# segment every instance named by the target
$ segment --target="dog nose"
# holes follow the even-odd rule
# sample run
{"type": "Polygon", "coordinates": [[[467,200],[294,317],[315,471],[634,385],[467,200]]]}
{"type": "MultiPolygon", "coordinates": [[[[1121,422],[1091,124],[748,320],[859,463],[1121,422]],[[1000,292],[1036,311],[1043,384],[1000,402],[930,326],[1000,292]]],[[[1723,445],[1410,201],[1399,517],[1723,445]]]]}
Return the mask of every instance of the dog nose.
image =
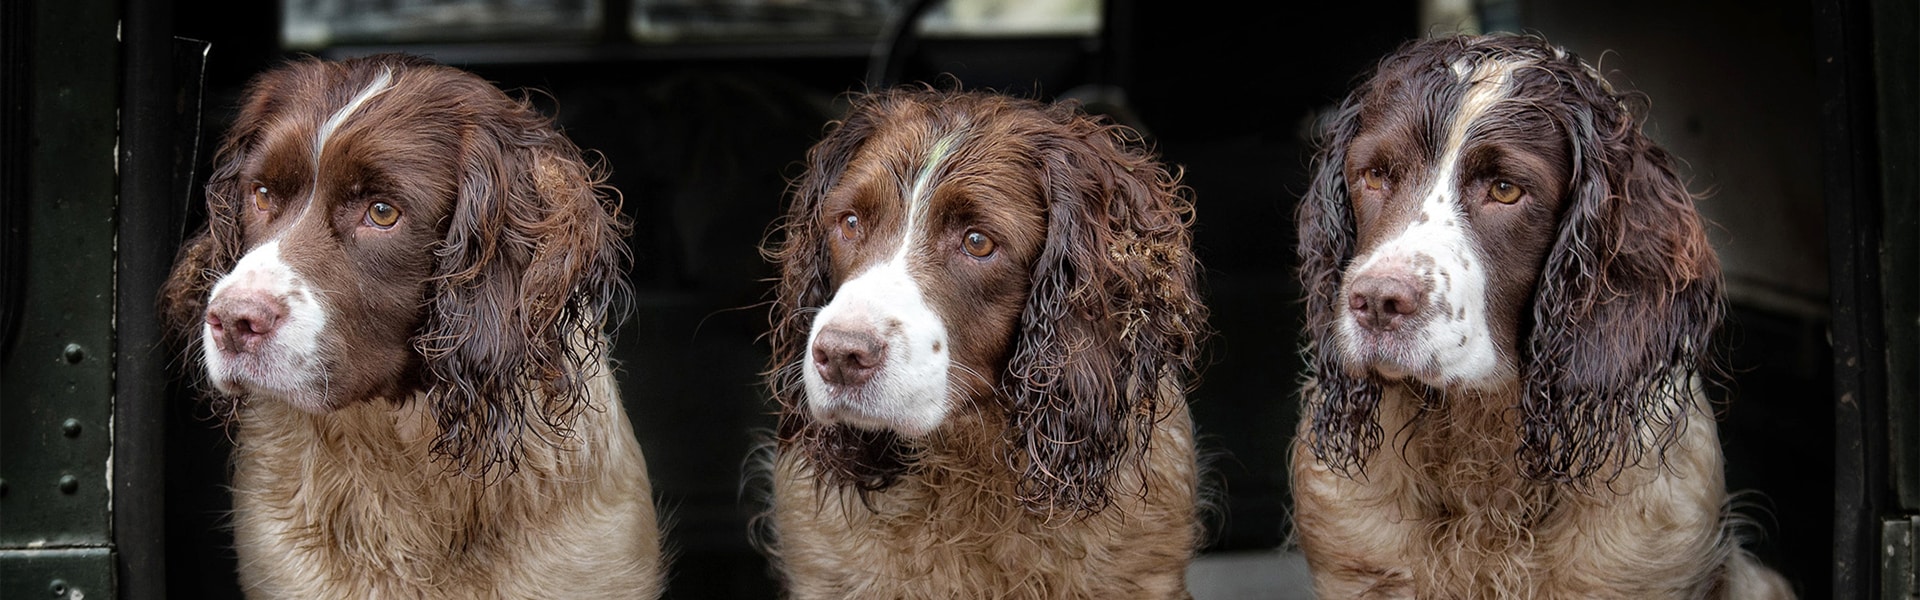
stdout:
{"type": "Polygon", "coordinates": [[[1349,306],[1359,324],[1367,329],[1378,332],[1397,330],[1406,319],[1420,312],[1424,307],[1425,299],[1416,282],[1409,276],[1366,274],[1358,277],[1353,281],[1350,291],[1349,306]]]}
{"type": "Polygon", "coordinates": [[[829,324],[815,336],[811,353],[816,368],[823,380],[833,385],[845,387],[857,387],[865,384],[873,378],[886,358],[889,345],[874,331],[869,329],[844,327],[829,324]]]}
{"type": "Polygon", "coordinates": [[[206,321],[221,349],[235,353],[251,353],[257,351],[285,319],[287,312],[285,304],[263,293],[235,292],[221,295],[210,304],[207,312],[206,321]]]}

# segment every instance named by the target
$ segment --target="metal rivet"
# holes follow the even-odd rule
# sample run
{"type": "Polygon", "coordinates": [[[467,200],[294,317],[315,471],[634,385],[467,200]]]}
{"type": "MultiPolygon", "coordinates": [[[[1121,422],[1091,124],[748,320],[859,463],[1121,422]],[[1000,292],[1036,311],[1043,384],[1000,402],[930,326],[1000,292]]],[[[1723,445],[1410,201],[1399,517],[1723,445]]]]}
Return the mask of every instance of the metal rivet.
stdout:
{"type": "Polygon", "coordinates": [[[63,475],[59,481],[59,489],[66,494],[73,494],[77,492],[79,486],[79,482],[77,478],[71,475],[63,475]]]}
{"type": "Polygon", "coordinates": [[[64,435],[69,438],[77,438],[83,429],[81,423],[78,419],[70,418],[64,421],[62,425],[62,430],[64,435]]]}
{"type": "Polygon", "coordinates": [[[70,364],[77,364],[85,359],[85,351],[79,344],[71,343],[65,347],[63,354],[64,359],[70,364]]]}
{"type": "Polygon", "coordinates": [[[65,596],[68,590],[68,587],[65,581],[60,579],[55,579],[50,582],[49,590],[53,596],[65,596]]]}

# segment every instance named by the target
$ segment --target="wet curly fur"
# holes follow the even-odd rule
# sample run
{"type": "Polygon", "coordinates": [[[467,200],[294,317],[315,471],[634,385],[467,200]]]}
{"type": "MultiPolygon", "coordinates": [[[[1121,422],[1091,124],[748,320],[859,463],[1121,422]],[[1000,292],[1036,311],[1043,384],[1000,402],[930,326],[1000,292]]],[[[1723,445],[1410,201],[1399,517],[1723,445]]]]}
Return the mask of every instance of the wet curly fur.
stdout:
{"type": "Polygon", "coordinates": [[[1299,274],[1305,295],[1306,350],[1310,374],[1294,454],[1295,527],[1322,597],[1790,597],[1784,582],[1740,549],[1722,480],[1719,448],[1701,379],[1715,373],[1709,346],[1724,313],[1719,264],[1673,158],[1639,130],[1642,96],[1615,91],[1590,65],[1535,36],[1490,35],[1414,40],[1389,57],[1345,100],[1323,135],[1314,180],[1297,211],[1299,274]],[[1447,389],[1355,371],[1334,344],[1339,319],[1350,308],[1344,285],[1356,258],[1357,226],[1347,152],[1373,117],[1393,110],[1387,98],[1444,107],[1461,100],[1465,68],[1495,61],[1514,64],[1507,95],[1487,109],[1486,118],[1522,120],[1564,137],[1571,164],[1563,207],[1518,329],[1516,380],[1490,389],[1447,389]],[[1425,92],[1400,96],[1382,91],[1401,83],[1425,92]]]}
{"type": "Polygon", "coordinates": [[[1090,594],[1184,594],[1182,574],[1196,542],[1196,466],[1185,396],[1206,322],[1188,230],[1192,207],[1178,174],[1162,167],[1133,131],[1086,115],[1070,104],[1047,104],[988,93],[905,88],[858,95],[849,114],[807,153],[807,169],[792,186],[790,210],[771,236],[765,253],[781,272],[771,313],[769,386],[779,406],[771,552],[796,596],[931,597],[1075,597],[1090,594]],[[962,128],[971,124],[984,131],[965,144],[1007,144],[1028,153],[1022,168],[992,176],[1036,182],[1046,221],[1014,332],[995,372],[958,376],[962,410],[924,440],[813,420],[800,374],[814,318],[835,294],[820,206],[855,160],[909,151],[877,140],[876,133],[893,127],[962,128]]]}
{"type": "Polygon", "coordinates": [[[661,553],[646,468],[612,378],[603,328],[622,315],[628,226],[603,172],[537,110],[469,73],[403,54],[335,62],[300,58],[260,75],[250,85],[206,188],[209,222],[181,251],[160,298],[160,314],[217,414],[235,430],[234,513],[243,584],[253,596],[340,597],[488,594],[536,596],[578,587],[580,578],[644,597],[659,594],[661,553]],[[314,282],[310,294],[330,302],[315,365],[332,403],[318,413],[209,381],[203,336],[217,284],[269,236],[306,235],[285,268],[314,282]],[[381,198],[428,222],[396,228],[378,250],[321,219],[306,219],[304,206],[349,212],[367,198],[381,198]],[[308,204],[268,213],[255,189],[297,186],[308,204]]]}

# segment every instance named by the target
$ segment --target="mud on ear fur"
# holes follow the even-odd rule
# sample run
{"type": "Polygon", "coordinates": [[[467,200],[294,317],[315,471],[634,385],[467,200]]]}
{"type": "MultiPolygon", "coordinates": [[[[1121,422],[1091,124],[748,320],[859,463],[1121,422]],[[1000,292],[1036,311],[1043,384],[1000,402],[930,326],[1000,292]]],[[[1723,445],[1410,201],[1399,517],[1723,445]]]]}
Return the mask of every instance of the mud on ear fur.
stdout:
{"type": "Polygon", "coordinates": [[[1193,207],[1177,175],[1164,168],[1132,131],[1080,114],[1075,106],[1062,104],[1047,108],[1058,130],[1037,140],[1041,184],[1048,206],[1048,239],[1035,265],[1015,347],[1001,385],[1008,406],[1009,465],[1019,476],[1016,492],[1029,508],[1052,515],[1086,515],[1108,507],[1114,493],[1145,493],[1112,488],[1114,476],[1146,453],[1160,411],[1179,406],[1193,376],[1199,342],[1207,330],[1207,312],[1196,291],[1197,263],[1190,246],[1189,224],[1193,207]]]}
{"type": "Polygon", "coordinates": [[[1358,237],[1345,174],[1347,148],[1360,129],[1359,114],[1365,87],[1352,92],[1321,137],[1320,148],[1313,160],[1315,173],[1308,193],[1296,209],[1298,273],[1305,295],[1306,354],[1314,386],[1303,392],[1311,434],[1306,444],[1317,459],[1341,475],[1355,475],[1369,455],[1380,446],[1384,434],[1375,416],[1382,394],[1380,384],[1370,378],[1353,377],[1340,363],[1334,349],[1325,347],[1336,339],[1336,327],[1345,303],[1340,300],[1344,270],[1353,257],[1358,237]]]}
{"type": "Polygon", "coordinates": [[[1708,344],[1724,313],[1720,268],[1690,194],[1676,172],[1673,158],[1643,134],[1626,100],[1613,92],[1604,80],[1574,57],[1561,64],[1571,92],[1584,100],[1559,115],[1572,140],[1574,167],[1567,208],[1554,247],[1546,261],[1533,305],[1533,332],[1524,349],[1521,447],[1518,456],[1528,477],[1581,484],[1599,475],[1604,480],[1652,455],[1655,460],[1681,433],[1703,376],[1713,374],[1708,344]]]}
{"type": "Polygon", "coordinates": [[[856,428],[824,426],[812,421],[807,412],[802,372],[812,320],[831,297],[830,262],[819,214],[826,194],[837,184],[847,165],[875,130],[877,114],[897,108],[885,92],[857,96],[846,119],[829,125],[828,134],[806,152],[805,172],[789,186],[789,210],[770,232],[761,250],[763,258],[779,266],[780,276],[769,314],[771,353],[767,375],[771,394],[781,408],[777,426],[777,442],[781,451],[803,451],[820,474],[837,485],[852,487],[864,493],[889,488],[908,468],[899,439],[890,432],[865,431],[856,428]]]}
{"type": "Polygon", "coordinates": [[[581,410],[590,410],[588,382],[601,366],[599,356],[606,350],[603,328],[620,315],[629,293],[624,274],[630,256],[624,237],[630,227],[620,212],[618,193],[603,184],[605,174],[527,102],[511,100],[478,80],[460,83],[482,87],[467,96],[489,99],[458,152],[458,197],[437,255],[429,293],[429,314],[414,344],[425,360],[427,401],[440,429],[433,449],[469,475],[484,477],[497,465],[513,471],[529,432],[548,443],[563,443],[581,410]]]}

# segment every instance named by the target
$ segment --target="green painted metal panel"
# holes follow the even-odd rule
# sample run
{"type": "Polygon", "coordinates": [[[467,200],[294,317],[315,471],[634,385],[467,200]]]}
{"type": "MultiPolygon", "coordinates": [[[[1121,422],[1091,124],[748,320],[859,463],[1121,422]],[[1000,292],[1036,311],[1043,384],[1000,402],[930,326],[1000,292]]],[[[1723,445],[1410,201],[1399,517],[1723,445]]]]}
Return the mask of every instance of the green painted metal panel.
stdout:
{"type": "MultiPolygon", "coordinates": [[[[26,228],[25,293],[18,334],[0,374],[0,550],[92,549],[107,559],[103,583],[111,580],[110,540],[114,325],[114,276],[117,108],[119,99],[118,3],[100,0],[35,1],[28,13],[31,99],[28,106],[26,228]]],[[[37,553],[0,553],[0,567],[10,582],[21,567],[11,561],[37,553]]],[[[11,598],[27,598],[10,585],[0,593],[11,598]]]]}
{"type": "Polygon", "coordinates": [[[0,550],[0,594],[9,599],[92,600],[109,600],[117,596],[112,552],[106,548],[74,548],[47,550],[0,550]]]}

